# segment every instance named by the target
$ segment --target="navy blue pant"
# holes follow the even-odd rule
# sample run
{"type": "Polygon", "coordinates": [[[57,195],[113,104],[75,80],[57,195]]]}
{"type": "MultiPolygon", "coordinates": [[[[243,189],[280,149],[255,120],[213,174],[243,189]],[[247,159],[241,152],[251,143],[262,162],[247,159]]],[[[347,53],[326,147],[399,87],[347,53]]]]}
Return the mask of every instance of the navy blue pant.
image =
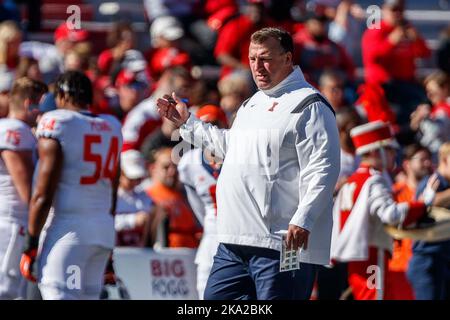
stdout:
{"type": "Polygon", "coordinates": [[[449,290],[450,264],[450,260],[443,255],[437,253],[435,254],[418,254],[414,253],[408,267],[407,276],[413,288],[416,300],[445,300],[449,290]]]}
{"type": "Polygon", "coordinates": [[[279,272],[279,261],[280,255],[279,251],[270,249],[238,245],[226,244],[221,243],[214,258],[214,262],[207,283],[204,295],[204,300],[262,300],[281,299],[285,300],[296,299],[309,299],[311,294],[315,278],[316,270],[316,266],[311,264],[301,264],[299,270],[283,272],[279,272]]]}

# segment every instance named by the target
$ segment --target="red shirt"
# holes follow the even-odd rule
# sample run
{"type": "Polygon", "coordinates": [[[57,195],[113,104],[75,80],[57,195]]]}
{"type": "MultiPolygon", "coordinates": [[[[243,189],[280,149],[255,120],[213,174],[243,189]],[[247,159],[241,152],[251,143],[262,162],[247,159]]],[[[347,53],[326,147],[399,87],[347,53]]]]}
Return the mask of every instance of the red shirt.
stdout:
{"type": "Polygon", "coordinates": [[[343,47],[327,38],[320,42],[314,39],[306,28],[301,28],[294,36],[295,54],[294,61],[299,64],[307,79],[317,85],[323,71],[327,69],[342,70],[347,76],[348,81],[354,79],[355,68],[351,59],[343,47]]]}
{"type": "MultiPolygon", "coordinates": [[[[251,34],[259,29],[259,27],[255,26],[251,20],[245,15],[242,15],[226,23],[219,32],[214,52],[216,58],[221,55],[227,54],[237,59],[244,65],[248,66],[249,64],[248,58],[250,39],[251,34]]],[[[228,66],[222,66],[222,77],[234,70],[228,66]]]]}
{"type": "Polygon", "coordinates": [[[364,32],[362,39],[362,53],[363,63],[365,70],[365,78],[366,82],[385,83],[391,79],[407,81],[413,81],[415,77],[415,59],[421,57],[428,57],[431,53],[425,42],[422,38],[418,38],[414,41],[406,40],[402,41],[396,45],[392,44],[388,39],[389,34],[394,30],[394,27],[389,25],[382,21],[379,29],[369,29],[364,32]]]}
{"type": "Polygon", "coordinates": [[[444,102],[436,103],[438,104],[432,106],[431,112],[431,116],[434,117],[445,115],[449,118],[450,118],[450,102],[446,101],[442,101],[444,102]]]}
{"type": "Polygon", "coordinates": [[[101,74],[107,74],[109,73],[111,68],[114,61],[114,58],[112,53],[112,49],[107,49],[103,51],[102,51],[99,56],[97,61],[97,65],[99,70],[101,74]]]}
{"type": "Polygon", "coordinates": [[[148,66],[149,72],[151,76],[154,80],[158,80],[161,75],[167,68],[177,66],[182,66],[189,69],[191,66],[191,61],[190,57],[188,53],[182,50],[175,47],[169,47],[167,48],[158,48],[148,53],[148,66]]]}

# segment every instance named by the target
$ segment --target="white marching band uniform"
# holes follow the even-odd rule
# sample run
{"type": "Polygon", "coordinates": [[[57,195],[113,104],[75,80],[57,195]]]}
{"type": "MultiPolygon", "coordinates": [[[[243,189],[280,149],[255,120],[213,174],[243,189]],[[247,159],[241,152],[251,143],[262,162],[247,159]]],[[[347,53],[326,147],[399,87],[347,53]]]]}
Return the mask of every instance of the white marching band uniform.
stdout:
{"type": "MultiPolygon", "coordinates": [[[[333,209],[333,227],[331,249],[331,259],[336,262],[347,262],[348,280],[355,300],[378,299],[389,299],[389,284],[387,276],[387,262],[393,248],[393,239],[384,231],[384,224],[403,226],[416,217],[420,216],[424,211],[425,206],[422,202],[396,203],[393,198],[391,178],[386,173],[378,171],[366,163],[361,163],[358,169],[350,176],[337,195],[333,209]],[[375,287],[368,286],[373,266],[377,268],[375,287]]],[[[352,129],[351,134],[358,156],[374,150],[381,150],[385,147],[398,148],[398,144],[392,136],[388,125],[380,121],[365,124],[352,129]]],[[[380,151],[383,158],[383,151],[380,151]]]]}

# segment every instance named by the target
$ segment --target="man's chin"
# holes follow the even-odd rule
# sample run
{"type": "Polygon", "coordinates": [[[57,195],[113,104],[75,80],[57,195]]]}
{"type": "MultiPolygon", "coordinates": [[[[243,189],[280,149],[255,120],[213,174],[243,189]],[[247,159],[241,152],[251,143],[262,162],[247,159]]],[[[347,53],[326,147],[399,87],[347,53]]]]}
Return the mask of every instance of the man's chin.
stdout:
{"type": "Polygon", "coordinates": [[[257,85],[259,89],[263,90],[267,90],[272,88],[273,86],[272,87],[271,83],[263,82],[258,82],[257,85]]]}

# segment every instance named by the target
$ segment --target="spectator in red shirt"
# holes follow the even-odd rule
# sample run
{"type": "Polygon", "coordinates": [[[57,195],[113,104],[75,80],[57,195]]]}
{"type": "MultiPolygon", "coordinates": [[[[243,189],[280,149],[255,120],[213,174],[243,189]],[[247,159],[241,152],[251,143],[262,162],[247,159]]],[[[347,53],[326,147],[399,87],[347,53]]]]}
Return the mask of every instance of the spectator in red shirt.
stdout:
{"type": "Polygon", "coordinates": [[[237,4],[235,0],[205,0],[203,6],[203,10],[206,17],[206,23],[211,30],[217,31],[223,27],[226,23],[237,16],[239,9],[237,4]]]}
{"type": "Polygon", "coordinates": [[[250,41],[250,37],[252,33],[264,27],[272,25],[267,16],[264,1],[260,0],[248,0],[245,13],[230,21],[224,26],[219,31],[214,54],[217,60],[222,66],[221,78],[235,70],[244,69],[249,71],[248,50],[250,41]]]}
{"type": "Polygon", "coordinates": [[[299,30],[294,36],[294,44],[296,47],[296,55],[294,61],[299,64],[302,70],[309,81],[316,85],[318,84],[321,74],[326,70],[341,71],[345,77],[347,81],[353,81],[355,69],[354,65],[344,48],[340,45],[334,42],[328,38],[327,27],[328,19],[324,13],[314,12],[310,12],[307,17],[305,28],[299,30]]]}
{"type": "Polygon", "coordinates": [[[134,31],[130,23],[126,22],[119,22],[114,24],[107,36],[107,44],[109,48],[101,52],[98,58],[98,68],[101,75],[109,75],[112,70],[114,70],[114,64],[120,64],[124,57],[126,52],[134,48],[135,44],[135,36],[134,31]]]}
{"type": "MultiPolygon", "coordinates": [[[[362,55],[366,82],[383,85],[386,92],[386,97],[396,115],[400,130],[404,136],[412,136],[409,132],[409,116],[417,105],[426,101],[426,96],[422,86],[416,83],[415,74],[416,68],[415,63],[417,58],[422,58],[430,56],[430,51],[426,45],[424,40],[417,31],[404,17],[405,0],[385,0],[382,9],[382,20],[379,28],[373,28],[365,31],[362,38],[362,55]]],[[[409,143],[412,141],[403,141],[399,140],[404,143],[409,143]]]]}
{"type": "Polygon", "coordinates": [[[182,49],[180,40],[184,35],[184,31],[179,21],[175,17],[169,16],[163,16],[154,20],[150,28],[150,32],[153,50],[147,55],[149,72],[153,80],[157,81],[165,70],[171,67],[178,66],[182,66],[189,69],[191,65],[191,59],[188,53],[182,49]]]}
{"type": "Polygon", "coordinates": [[[362,50],[363,62],[365,70],[365,78],[366,82],[376,82],[382,84],[390,80],[414,81],[416,68],[414,63],[416,59],[430,56],[430,52],[423,38],[419,35],[417,31],[404,17],[404,0],[385,0],[382,10],[382,21],[379,29],[375,28],[369,29],[364,32],[362,39],[362,50]]]}

